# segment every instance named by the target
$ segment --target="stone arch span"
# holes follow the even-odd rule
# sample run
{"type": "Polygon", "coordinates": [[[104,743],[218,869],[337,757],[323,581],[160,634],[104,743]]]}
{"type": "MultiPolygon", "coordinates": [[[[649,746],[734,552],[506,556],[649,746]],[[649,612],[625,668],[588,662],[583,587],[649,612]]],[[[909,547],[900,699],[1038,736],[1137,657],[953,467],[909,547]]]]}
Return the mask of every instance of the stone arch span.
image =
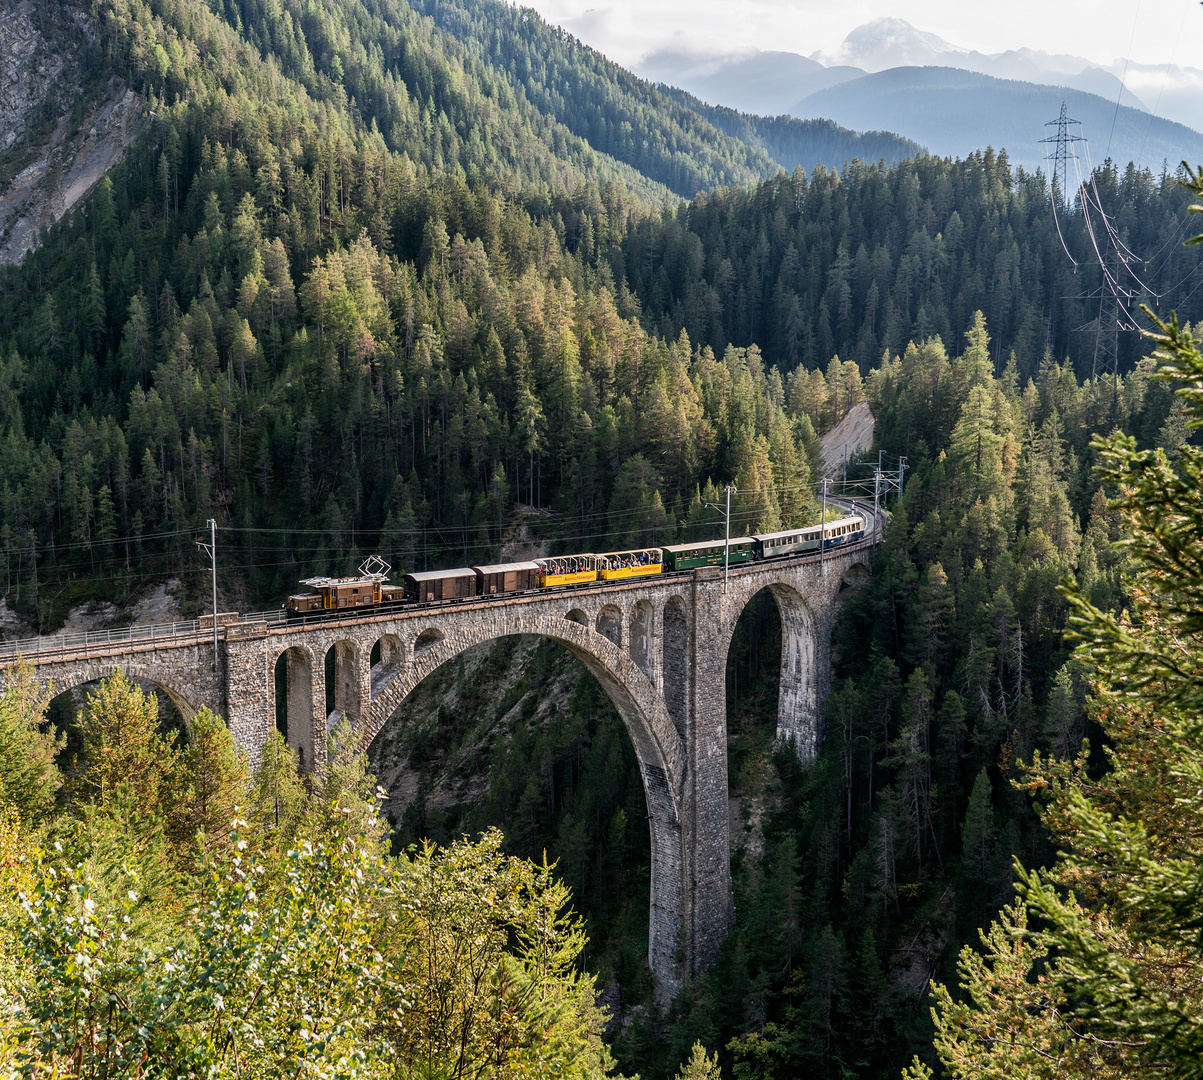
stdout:
{"type": "Polygon", "coordinates": [[[867,563],[859,561],[854,562],[843,568],[840,579],[840,587],[836,599],[843,599],[849,591],[866,583],[871,579],[871,569],[867,563]]]}
{"type": "Polygon", "coordinates": [[[781,623],[781,649],[777,733],[778,740],[793,739],[798,755],[805,760],[816,755],[820,738],[820,690],[819,621],[811,605],[794,582],[782,580],[756,582],[748,587],[733,606],[723,629],[722,655],[725,665],[739,617],[760,591],[768,591],[775,601],[781,623]]]}
{"type": "MultiPolygon", "coordinates": [[[[209,704],[194,687],[183,687],[158,665],[122,660],[109,659],[41,664],[31,670],[44,703],[59,695],[105,678],[120,670],[129,678],[151,685],[162,692],[179,712],[188,727],[202,705],[209,704]]],[[[7,671],[0,667],[0,692],[7,684],[7,671]]]]}
{"type": "Polygon", "coordinates": [[[563,617],[523,616],[516,614],[449,632],[396,671],[365,710],[359,732],[359,747],[366,749],[406,697],[431,673],[469,648],[511,635],[539,635],[563,646],[595,676],[621,717],[638,757],[648,811],[651,837],[651,876],[648,963],[661,989],[670,999],[681,985],[680,963],[676,953],[679,931],[686,915],[683,874],[686,864],[682,843],[683,744],[653,683],[633,660],[603,634],[563,617]]]}

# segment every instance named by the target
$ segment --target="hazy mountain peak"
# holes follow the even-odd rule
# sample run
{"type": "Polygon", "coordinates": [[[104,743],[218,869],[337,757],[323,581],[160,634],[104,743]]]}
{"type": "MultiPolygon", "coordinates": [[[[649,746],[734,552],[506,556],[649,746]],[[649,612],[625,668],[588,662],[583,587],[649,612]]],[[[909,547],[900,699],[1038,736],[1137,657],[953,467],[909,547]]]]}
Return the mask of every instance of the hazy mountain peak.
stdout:
{"type": "Polygon", "coordinates": [[[662,48],[646,55],[636,68],[637,74],[650,81],[680,87],[710,104],[726,106],[751,114],[773,116],[783,113],[800,97],[864,74],[859,68],[825,67],[816,60],[788,52],[745,50],[718,55],[681,49],[662,48]]]}
{"type": "Polygon", "coordinates": [[[948,63],[952,56],[967,56],[967,51],[945,41],[936,34],[920,30],[905,20],[891,17],[880,17],[856,28],[847,35],[837,53],[825,62],[829,64],[853,65],[872,72],[900,66],[915,66],[948,63]]]}

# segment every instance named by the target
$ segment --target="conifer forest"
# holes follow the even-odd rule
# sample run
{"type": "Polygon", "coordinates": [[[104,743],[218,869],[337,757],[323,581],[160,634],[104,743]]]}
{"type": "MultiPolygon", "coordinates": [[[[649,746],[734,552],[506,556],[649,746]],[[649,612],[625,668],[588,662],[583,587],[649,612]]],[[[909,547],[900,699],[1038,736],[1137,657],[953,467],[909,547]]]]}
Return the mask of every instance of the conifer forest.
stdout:
{"type": "MultiPolygon", "coordinates": [[[[305,773],[279,736],[252,763],[208,709],[185,725],[162,698],[120,673],[47,703],[19,664],[0,695],[0,1077],[619,1078],[706,1080],[1203,1077],[1203,712],[1198,675],[1203,658],[1203,347],[1190,328],[1203,318],[1203,177],[1190,162],[1153,172],[1106,158],[1089,179],[1125,245],[1143,256],[1140,331],[1117,335],[1115,368],[1097,368],[1101,269],[1083,201],[989,147],[959,160],[931,156],[902,136],[724,110],[638,78],[530,10],[490,0],[73,0],[32,15],[41,35],[78,61],[80,102],[120,80],[141,100],[141,128],[126,153],[0,282],[0,637],[52,635],[80,611],[128,611],[167,581],[185,618],[209,612],[210,569],[194,543],[214,518],[222,611],[275,610],[306,576],[348,574],[373,553],[401,573],[504,561],[517,545],[554,556],[719,537],[730,484],[732,536],[817,523],[824,436],[862,402],[876,419],[872,450],[846,466],[852,482],[906,465],[868,581],[851,592],[836,622],[820,752],[807,762],[775,738],[782,621],[767,590],[744,610],[727,659],[727,737],[735,924],[713,965],[665,1007],[654,996],[648,958],[649,815],[632,741],[600,683],[558,644],[507,638],[443,665],[406,701],[366,755],[335,735],[326,770],[305,773]]],[[[48,100],[40,131],[84,115],[79,102],[48,100]]],[[[25,167],[21,143],[0,157],[5,185],[25,167]]]]}

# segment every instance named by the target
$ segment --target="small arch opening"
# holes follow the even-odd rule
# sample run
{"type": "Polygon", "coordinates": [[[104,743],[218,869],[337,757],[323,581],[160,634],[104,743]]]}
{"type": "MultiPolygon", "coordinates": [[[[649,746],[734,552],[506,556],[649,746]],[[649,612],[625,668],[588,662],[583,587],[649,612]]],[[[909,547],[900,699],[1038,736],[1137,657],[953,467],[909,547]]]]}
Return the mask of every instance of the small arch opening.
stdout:
{"type": "Polygon", "coordinates": [[[683,736],[685,731],[688,688],[688,625],[685,604],[681,597],[673,596],[666,602],[663,614],[662,643],[662,657],[663,691],[667,709],[679,734],[683,736]]]}
{"type": "Polygon", "coordinates": [[[607,605],[599,613],[596,626],[597,631],[621,649],[622,643],[622,612],[617,606],[607,605]]]}
{"type": "Polygon", "coordinates": [[[871,576],[870,570],[863,564],[857,563],[846,568],[841,577],[841,583],[837,596],[842,599],[852,590],[868,582],[871,576]]]}
{"type": "Polygon", "coordinates": [[[326,652],[324,659],[325,691],[325,714],[327,718],[327,732],[331,731],[343,717],[353,724],[358,722],[360,711],[359,676],[359,656],[355,645],[351,641],[341,640],[333,643],[326,652]]]}
{"type": "Polygon", "coordinates": [[[287,670],[287,660],[286,653],[281,653],[276,660],[274,671],[275,695],[275,724],[277,731],[287,739],[288,733],[287,670]]]}
{"type": "Polygon", "coordinates": [[[275,665],[275,710],[276,726],[298,758],[299,766],[303,771],[313,760],[313,674],[309,656],[305,650],[295,646],[283,651],[277,658],[275,665]]]}
{"type": "Polygon", "coordinates": [[[373,701],[398,670],[402,656],[402,644],[400,638],[392,634],[384,634],[373,645],[370,656],[370,671],[371,697],[373,701]]]}
{"type": "Polygon", "coordinates": [[[649,679],[654,679],[652,639],[653,608],[649,601],[641,600],[635,606],[632,612],[630,623],[630,649],[631,657],[649,679]]]}
{"type": "Polygon", "coordinates": [[[578,608],[574,608],[568,612],[565,618],[569,621],[576,623],[582,626],[588,627],[589,621],[585,612],[578,608]]]}
{"type": "Polygon", "coordinates": [[[424,630],[415,638],[414,651],[415,658],[423,654],[436,644],[445,639],[445,634],[441,631],[432,627],[424,630]]]}

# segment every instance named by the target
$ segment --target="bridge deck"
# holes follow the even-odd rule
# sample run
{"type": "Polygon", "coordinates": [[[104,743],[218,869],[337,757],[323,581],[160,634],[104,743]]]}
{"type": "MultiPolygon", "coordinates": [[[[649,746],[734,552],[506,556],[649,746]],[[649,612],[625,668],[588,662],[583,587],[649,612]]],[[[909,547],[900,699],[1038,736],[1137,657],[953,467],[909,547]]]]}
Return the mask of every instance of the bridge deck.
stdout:
{"type": "MultiPolygon", "coordinates": [[[[532,603],[556,596],[592,596],[678,583],[683,579],[693,579],[701,572],[692,569],[618,582],[596,583],[465,600],[410,604],[385,610],[374,609],[340,617],[328,615],[288,619],[282,610],[238,615],[238,621],[218,625],[218,641],[277,632],[285,633],[321,626],[354,626],[380,621],[434,614],[452,607],[462,611],[481,610],[497,605],[532,603]]],[[[154,652],[164,648],[210,644],[213,639],[213,628],[196,619],[69,634],[49,635],[0,642],[0,666],[21,660],[34,665],[154,652]]],[[[783,567],[819,562],[819,553],[800,556],[774,557],[769,564],[764,561],[734,565],[727,571],[733,579],[764,571],[768,566],[783,567]]],[[[874,520],[872,509],[849,500],[844,504],[859,510],[870,521],[869,538],[855,544],[829,550],[825,557],[870,547],[878,541],[884,511],[874,520]]],[[[705,568],[706,577],[712,578],[724,572],[722,567],[705,568]]]]}

